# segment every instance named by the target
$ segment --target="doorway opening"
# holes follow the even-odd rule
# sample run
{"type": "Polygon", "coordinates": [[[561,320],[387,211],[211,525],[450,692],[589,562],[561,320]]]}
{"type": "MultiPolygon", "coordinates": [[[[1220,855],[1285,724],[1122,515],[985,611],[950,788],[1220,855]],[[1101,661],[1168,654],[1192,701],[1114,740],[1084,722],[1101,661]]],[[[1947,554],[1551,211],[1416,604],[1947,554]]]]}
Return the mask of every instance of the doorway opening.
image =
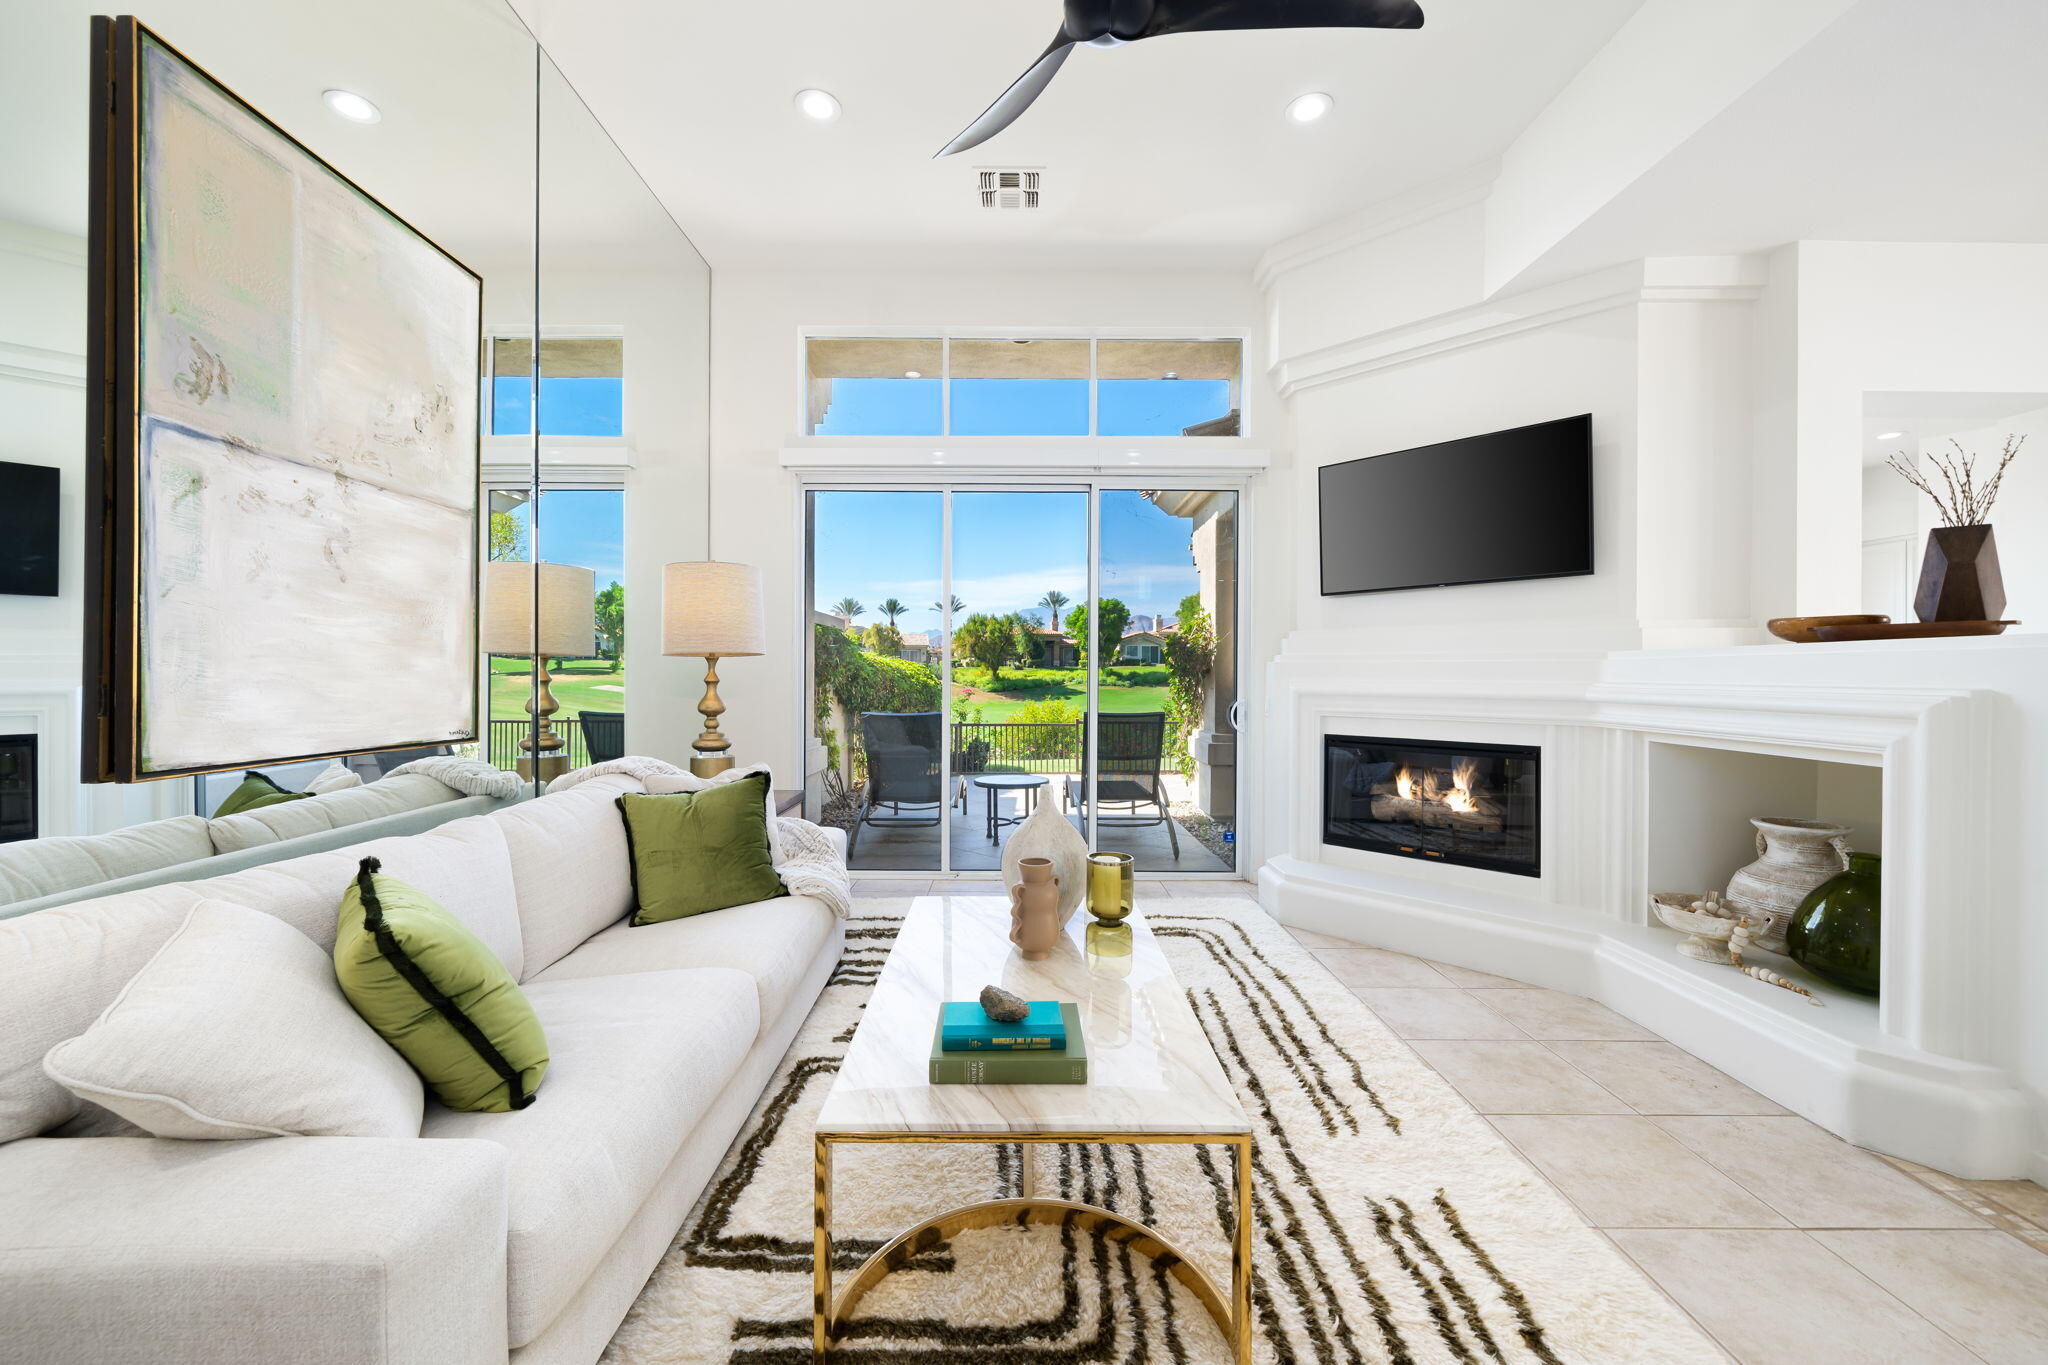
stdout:
{"type": "Polygon", "coordinates": [[[808,729],[826,748],[824,772],[806,793],[809,817],[848,830],[852,868],[869,872],[984,874],[999,870],[1006,841],[1042,805],[1072,823],[1095,849],[1131,853],[1139,872],[1181,876],[1236,873],[1239,492],[1231,488],[1146,488],[1064,484],[997,486],[816,487],[807,494],[806,579],[811,606],[808,729]]]}

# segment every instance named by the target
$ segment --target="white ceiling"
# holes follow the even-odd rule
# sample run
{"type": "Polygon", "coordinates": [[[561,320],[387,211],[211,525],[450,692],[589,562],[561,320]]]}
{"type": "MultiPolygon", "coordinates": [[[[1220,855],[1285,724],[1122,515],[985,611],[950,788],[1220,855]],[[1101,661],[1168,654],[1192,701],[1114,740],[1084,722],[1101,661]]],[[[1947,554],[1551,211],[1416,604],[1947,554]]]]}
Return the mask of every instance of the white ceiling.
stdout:
{"type": "Polygon", "coordinates": [[[931,157],[1031,63],[1060,25],[1059,0],[760,0],[744,5],[679,5],[670,0],[513,0],[618,141],[715,265],[1000,265],[1131,269],[1248,264],[1276,240],[1496,156],[1638,6],[1641,0],[1422,0],[1428,24],[1415,32],[1305,30],[1180,36],[1109,50],[1081,48],[1021,122],[981,147],[940,162],[931,157]],[[977,166],[1044,167],[1046,207],[1032,213],[983,210],[974,196],[977,166]],[[809,86],[834,92],[845,112],[834,124],[809,123],[792,108],[793,93],[809,86]],[[1292,97],[1316,89],[1335,96],[1335,112],[1320,124],[1296,127],[1282,113],[1292,97]]]}
{"type": "Polygon", "coordinates": [[[2048,45],[2048,4],[2041,0],[1978,0],[1933,6],[1923,0],[1863,0],[1597,213],[1517,282],[1521,285],[1545,283],[1639,256],[1744,253],[1799,240],[2026,242],[2048,240],[2048,88],[2040,73],[2048,45]]]}
{"type": "Polygon", "coordinates": [[[1956,434],[1997,427],[2015,417],[2048,409],[2047,393],[1870,392],[1864,398],[1864,464],[1882,465],[1893,452],[1914,449],[1922,441],[1943,439],[1956,434]]]}

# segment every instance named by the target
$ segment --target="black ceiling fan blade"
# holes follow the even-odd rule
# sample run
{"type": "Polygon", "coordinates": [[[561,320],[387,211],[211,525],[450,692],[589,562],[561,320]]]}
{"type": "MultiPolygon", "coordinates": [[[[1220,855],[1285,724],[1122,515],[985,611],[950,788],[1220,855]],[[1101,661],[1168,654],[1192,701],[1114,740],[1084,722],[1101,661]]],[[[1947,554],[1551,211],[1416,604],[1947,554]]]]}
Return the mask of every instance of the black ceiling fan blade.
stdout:
{"type": "Polygon", "coordinates": [[[1192,32],[1323,27],[1414,29],[1424,26],[1424,14],[1416,0],[1157,0],[1140,38],[1192,32]]]}
{"type": "Polygon", "coordinates": [[[979,117],[935,155],[935,160],[979,145],[1008,127],[1039,97],[1075,46],[1075,41],[1062,30],[1031,68],[1022,75],[979,117]]]}

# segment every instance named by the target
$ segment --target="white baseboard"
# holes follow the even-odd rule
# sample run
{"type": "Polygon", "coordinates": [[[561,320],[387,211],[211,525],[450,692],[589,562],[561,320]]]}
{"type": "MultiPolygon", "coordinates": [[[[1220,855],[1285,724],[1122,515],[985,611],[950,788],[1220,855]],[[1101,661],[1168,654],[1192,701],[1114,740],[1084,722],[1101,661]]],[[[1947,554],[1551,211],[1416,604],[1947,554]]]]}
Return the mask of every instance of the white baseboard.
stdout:
{"type": "Polygon", "coordinates": [[[2007,1072],[1910,1048],[1879,1030],[1874,1003],[1843,993],[1828,995],[1822,1007],[1734,972],[1678,956],[1667,933],[1544,904],[1477,895],[1283,856],[1264,864],[1257,877],[1261,902],[1281,923],[1593,998],[1779,1103],[1856,1144],[1969,1179],[2041,1178],[2048,1156],[2032,1150],[2030,1099],[2007,1072]]]}

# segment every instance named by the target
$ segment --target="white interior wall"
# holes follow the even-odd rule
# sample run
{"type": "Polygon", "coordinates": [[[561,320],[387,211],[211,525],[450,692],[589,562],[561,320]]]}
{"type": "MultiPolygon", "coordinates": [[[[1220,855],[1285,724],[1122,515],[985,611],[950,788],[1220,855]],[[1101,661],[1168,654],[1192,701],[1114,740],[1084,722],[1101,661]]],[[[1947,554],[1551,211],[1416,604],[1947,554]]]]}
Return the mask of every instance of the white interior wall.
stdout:
{"type": "MultiPolygon", "coordinates": [[[[770,762],[783,786],[800,770],[799,728],[809,723],[798,694],[804,683],[799,624],[810,618],[803,598],[799,482],[778,463],[778,452],[797,432],[801,333],[811,327],[1014,327],[1020,332],[1051,328],[1186,327],[1193,336],[1224,328],[1253,334],[1246,356],[1245,432],[1250,444],[1271,450],[1275,466],[1258,495],[1253,598],[1244,616],[1251,660],[1271,658],[1290,621],[1289,524],[1286,519],[1286,421],[1258,363],[1259,296],[1246,275],[1235,273],[1090,274],[1086,273],[809,272],[720,269],[716,276],[712,345],[713,557],[756,564],[764,571],[769,654],[720,664],[727,725],[739,762],[770,762]]],[[[1029,452],[1019,452],[1018,466],[1028,470],[1029,452]]]]}

